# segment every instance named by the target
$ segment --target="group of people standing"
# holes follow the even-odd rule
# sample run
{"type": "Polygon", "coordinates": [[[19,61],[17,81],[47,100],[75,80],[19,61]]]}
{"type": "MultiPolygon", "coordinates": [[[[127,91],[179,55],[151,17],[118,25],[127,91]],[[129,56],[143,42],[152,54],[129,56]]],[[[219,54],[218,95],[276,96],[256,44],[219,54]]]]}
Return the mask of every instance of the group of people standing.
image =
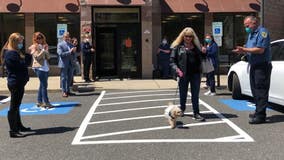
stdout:
{"type": "MultiPolygon", "coordinates": [[[[42,108],[49,109],[55,107],[50,102],[47,89],[48,85],[48,77],[50,68],[48,61],[50,58],[49,48],[44,34],[40,32],[34,32],[32,40],[32,45],[28,47],[29,51],[29,54],[24,54],[22,50],[24,46],[23,44],[24,38],[20,33],[13,33],[9,36],[8,40],[1,51],[1,64],[6,67],[7,73],[7,85],[11,95],[10,107],[7,115],[10,128],[9,135],[13,138],[18,138],[24,137],[26,136],[20,132],[32,131],[30,127],[24,127],[21,121],[20,114],[20,107],[25,90],[25,86],[29,80],[28,67],[31,63],[32,68],[39,79],[39,86],[36,105],[42,108]]],[[[65,32],[61,41],[57,44],[58,61],[58,65],[60,69],[60,87],[62,90],[62,97],[67,97],[71,94],[70,89],[74,82],[73,78],[76,64],[79,63],[77,58],[78,58],[77,50],[78,42],[76,38],[70,38],[69,32],[65,32]]],[[[87,41],[82,42],[83,50],[83,58],[86,63],[84,70],[84,76],[86,81],[89,82],[89,73],[85,70],[90,69],[91,63],[87,63],[90,59],[89,54],[94,54],[94,47],[87,41]],[[85,51],[87,47],[91,51],[85,51]]]]}
{"type": "MultiPolygon", "coordinates": [[[[22,52],[24,37],[18,33],[12,33],[1,51],[1,63],[6,66],[7,72],[7,85],[11,95],[10,107],[7,116],[10,128],[9,135],[13,138],[26,137],[20,132],[31,131],[31,127],[26,127],[22,124],[19,109],[25,90],[25,86],[29,80],[28,67],[33,59],[32,66],[40,81],[40,84],[37,99],[37,106],[47,108],[53,107],[50,103],[47,92],[49,67],[48,60],[50,57],[48,50],[48,46],[44,34],[37,32],[33,35],[32,45],[29,48],[31,54],[25,54],[22,52]]],[[[202,47],[198,38],[193,28],[187,27],[177,37],[170,46],[165,38],[158,52],[164,53],[164,58],[169,56],[169,62],[165,62],[163,66],[170,65],[174,72],[179,78],[178,82],[180,99],[180,107],[183,112],[185,111],[189,84],[190,84],[191,97],[193,112],[193,118],[199,121],[203,121],[206,119],[200,114],[199,105],[199,97],[201,78],[201,68],[202,58],[206,57],[211,60],[215,69],[217,65],[216,52],[218,48],[211,34],[206,34],[205,39],[206,45],[202,47]]],[[[248,39],[245,46],[237,46],[234,52],[247,55],[249,60],[250,70],[250,82],[252,93],[255,99],[256,107],[255,113],[251,114],[249,118],[249,124],[255,124],[264,123],[266,118],[266,108],[268,105],[268,95],[269,91],[271,70],[272,68],[269,42],[270,42],[269,34],[267,30],[259,25],[257,18],[253,16],[247,16],[244,21],[245,30],[248,34],[248,39]]],[[[62,41],[57,44],[57,52],[59,56],[59,66],[61,70],[60,76],[61,80],[62,96],[67,98],[70,93],[70,86],[73,79],[73,64],[77,49],[77,39],[71,40],[69,32],[65,32],[62,41]]],[[[89,61],[93,55],[94,49],[87,38],[82,45],[83,56],[85,65],[84,70],[84,78],[86,82],[90,82],[89,75],[89,69],[91,61],[89,61]]],[[[215,95],[215,81],[214,77],[215,71],[206,74],[210,90],[204,94],[208,95],[215,95]]],[[[166,77],[170,69],[166,68],[164,73],[166,77]]]]}
{"type": "MultiPolygon", "coordinates": [[[[159,51],[161,53],[170,55],[169,62],[174,74],[179,77],[178,86],[179,86],[180,106],[183,113],[185,112],[189,83],[190,85],[191,97],[193,112],[193,118],[199,121],[203,121],[206,119],[200,114],[199,107],[199,95],[201,79],[202,69],[201,65],[202,59],[206,58],[210,60],[215,70],[205,74],[207,78],[206,83],[209,87],[209,91],[203,94],[212,96],[216,95],[215,84],[215,73],[218,63],[217,55],[218,51],[218,47],[211,34],[205,34],[205,45],[201,46],[200,42],[194,30],[186,26],[173,42],[170,47],[165,48],[165,44],[164,39],[159,51]]],[[[267,30],[259,25],[258,19],[254,16],[247,16],[244,20],[244,26],[248,36],[246,44],[243,46],[238,46],[232,51],[238,54],[245,54],[248,58],[248,62],[250,69],[250,85],[256,106],[255,112],[249,115],[249,124],[258,124],[266,122],[266,110],[268,103],[269,92],[271,71],[272,69],[270,47],[270,38],[267,30]]],[[[163,64],[169,63],[167,62],[163,64]]]]}

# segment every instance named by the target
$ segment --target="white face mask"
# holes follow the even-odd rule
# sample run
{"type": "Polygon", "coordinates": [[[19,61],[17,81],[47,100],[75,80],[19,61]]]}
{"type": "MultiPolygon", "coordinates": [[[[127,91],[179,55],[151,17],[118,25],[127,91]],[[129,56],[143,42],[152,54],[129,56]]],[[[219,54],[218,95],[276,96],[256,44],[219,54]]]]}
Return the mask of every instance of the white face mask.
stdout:
{"type": "Polygon", "coordinates": [[[41,50],[43,49],[43,46],[40,44],[38,44],[38,49],[41,50]]]}
{"type": "Polygon", "coordinates": [[[167,44],[167,40],[164,39],[162,42],[163,44],[167,44]]]}

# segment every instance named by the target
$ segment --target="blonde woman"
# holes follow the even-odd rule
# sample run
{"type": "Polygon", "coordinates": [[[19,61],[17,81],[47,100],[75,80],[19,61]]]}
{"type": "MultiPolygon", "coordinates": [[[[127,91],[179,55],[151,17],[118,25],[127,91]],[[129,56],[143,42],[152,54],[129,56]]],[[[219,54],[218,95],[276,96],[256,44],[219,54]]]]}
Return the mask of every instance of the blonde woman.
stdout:
{"type": "Polygon", "coordinates": [[[50,58],[48,50],[48,44],[46,43],[46,39],[44,35],[43,34],[39,32],[35,32],[33,35],[33,39],[32,40],[33,44],[29,47],[30,53],[32,54],[33,60],[32,67],[40,81],[40,84],[38,92],[37,101],[37,106],[39,107],[43,107],[48,109],[54,107],[50,104],[47,91],[48,83],[49,64],[48,63],[49,58],[50,58]]]}
{"type": "Polygon", "coordinates": [[[170,65],[180,79],[178,83],[179,83],[180,103],[180,107],[183,112],[185,111],[186,107],[187,96],[189,83],[190,83],[191,94],[192,96],[191,98],[193,110],[193,119],[200,121],[205,121],[205,118],[200,114],[199,107],[199,96],[201,77],[201,53],[202,55],[201,49],[200,42],[193,29],[189,27],[184,29],[174,41],[171,46],[172,50],[170,58],[170,65]]]}
{"type": "Polygon", "coordinates": [[[7,115],[10,128],[9,134],[11,138],[21,138],[26,136],[21,133],[21,132],[30,131],[31,129],[32,128],[26,127],[24,127],[21,121],[19,108],[24,94],[24,88],[29,79],[28,70],[28,68],[27,68],[29,64],[27,60],[25,55],[20,51],[23,47],[23,41],[24,37],[21,34],[17,33],[12,33],[9,37],[8,41],[3,48],[1,54],[7,70],[8,75],[7,78],[8,83],[7,84],[9,90],[11,95],[10,107],[7,115]]]}

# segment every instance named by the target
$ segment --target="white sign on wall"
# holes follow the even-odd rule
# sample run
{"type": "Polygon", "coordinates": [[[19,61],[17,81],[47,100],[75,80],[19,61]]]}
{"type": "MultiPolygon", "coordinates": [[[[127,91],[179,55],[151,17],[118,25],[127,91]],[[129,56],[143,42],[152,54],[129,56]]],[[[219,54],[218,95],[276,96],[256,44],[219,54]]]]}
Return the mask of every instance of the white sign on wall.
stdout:
{"type": "Polygon", "coordinates": [[[220,48],[222,45],[222,36],[213,36],[215,41],[220,48]]]}
{"type": "Polygon", "coordinates": [[[222,22],[212,22],[212,30],[213,36],[223,36],[223,27],[222,22]]]}
{"type": "Polygon", "coordinates": [[[57,24],[57,38],[59,39],[63,37],[64,32],[67,32],[67,24],[57,24]]]}

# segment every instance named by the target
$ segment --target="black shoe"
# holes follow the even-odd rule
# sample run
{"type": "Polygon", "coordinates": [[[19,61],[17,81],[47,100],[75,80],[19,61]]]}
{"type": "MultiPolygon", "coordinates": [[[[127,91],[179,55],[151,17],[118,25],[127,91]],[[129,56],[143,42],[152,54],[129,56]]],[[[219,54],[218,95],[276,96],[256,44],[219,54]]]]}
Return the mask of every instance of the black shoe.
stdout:
{"type": "Polygon", "coordinates": [[[249,120],[249,124],[261,124],[266,122],[266,118],[264,117],[256,116],[252,116],[254,117],[250,117],[249,120]]]}
{"type": "Polygon", "coordinates": [[[33,130],[29,127],[27,127],[21,126],[19,129],[20,132],[26,132],[31,131],[33,130]]]}
{"type": "Polygon", "coordinates": [[[20,133],[21,132],[14,131],[9,131],[9,134],[11,138],[23,138],[26,136],[20,133]]]}
{"type": "Polygon", "coordinates": [[[203,117],[199,114],[194,114],[192,119],[196,120],[197,121],[201,121],[199,122],[205,121],[205,118],[203,117]]]}
{"type": "Polygon", "coordinates": [[[93,82],[89,79],[85,80],[86,84],[87,83],[93,82]]]}

